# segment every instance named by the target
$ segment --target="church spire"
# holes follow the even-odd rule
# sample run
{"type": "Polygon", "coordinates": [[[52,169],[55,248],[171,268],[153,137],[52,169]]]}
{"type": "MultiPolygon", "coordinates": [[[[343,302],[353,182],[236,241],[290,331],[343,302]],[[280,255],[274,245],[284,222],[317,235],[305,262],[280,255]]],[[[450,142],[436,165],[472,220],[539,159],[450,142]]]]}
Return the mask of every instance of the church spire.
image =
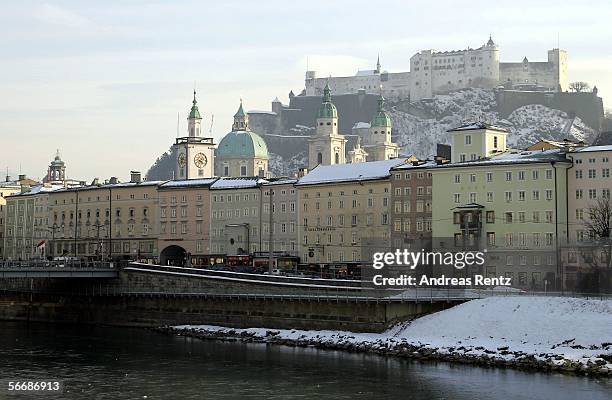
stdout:
{"type": "Polygon", "coordinates": [[[197,104],[196,96],[196,92],[194,88],[192,105],[188,119],[201,119],[201,117],[197,104]]]}
{"type": "Polygon", "coordinates": [[[322,103],[317,114],[317,118],[338,118],[336,106],[331,102],[331,90],[329,86],[329,82],[327,82],[324,88],[323,92],[322,103]]]}
{"type": "Polygon", "coordinates": [[[242,99],[240,99],[240,104],[238,109],[234,116],[234,122],[232,128],[233,131],[246,131],[248,128],[248,115],[244,112],[243,108],[242,99]]]}
{"type": "Polygon", "coordinates": [[[376,71],[376,73],[380,73],[381,71],[380,57],[378,53],[376,67],[375,73],[376,71]]]}

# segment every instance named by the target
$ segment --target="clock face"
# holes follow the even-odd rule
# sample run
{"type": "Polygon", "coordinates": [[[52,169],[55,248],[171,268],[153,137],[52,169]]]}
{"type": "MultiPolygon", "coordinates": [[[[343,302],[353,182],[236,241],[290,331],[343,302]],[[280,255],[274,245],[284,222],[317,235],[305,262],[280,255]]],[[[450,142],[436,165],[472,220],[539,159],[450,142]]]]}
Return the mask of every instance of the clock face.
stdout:
{"type": "Polygon", "coordinates": [[[178,164],[180,167],[184,167],[186,164],[186,158],[184,153],[180,153],[178,157],[178,164]]]}
{"type": "Polygon", "coordinates": [[[200,152],[201,153],[197,153],[194,157],[194,161],[195,165],[199,168],[202,168],[207,165],[207,158],[205,154],[200,152]]]}

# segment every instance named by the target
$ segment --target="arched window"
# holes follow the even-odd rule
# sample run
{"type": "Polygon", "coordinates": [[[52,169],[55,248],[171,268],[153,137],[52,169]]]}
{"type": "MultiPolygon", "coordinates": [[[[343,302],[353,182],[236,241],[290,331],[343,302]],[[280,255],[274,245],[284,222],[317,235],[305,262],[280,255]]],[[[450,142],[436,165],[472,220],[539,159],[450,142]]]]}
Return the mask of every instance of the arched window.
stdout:
{"type": "Polygon", "coordinates": [[[317,155],[317,162],[318,164],[322,164],[322,153],[319,152],[317,155]]]}
{"type": "Polygon", "coordinates": [[[335,155],[335,164],[339,164],[339,153],[336,152],[335,155]]]}

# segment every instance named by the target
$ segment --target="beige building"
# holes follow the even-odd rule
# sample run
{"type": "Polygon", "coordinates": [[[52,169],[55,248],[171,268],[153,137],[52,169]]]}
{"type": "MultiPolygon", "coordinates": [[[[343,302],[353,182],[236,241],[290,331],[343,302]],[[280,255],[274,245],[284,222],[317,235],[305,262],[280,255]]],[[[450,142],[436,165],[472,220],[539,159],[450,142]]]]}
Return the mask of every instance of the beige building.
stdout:
{"type": "Polygon", "coordinates": [[[21,190],[20,186],[15,184],[11,182],[8,176],[6,182],[0,183],[0,260],[4,259],[4,253],[5,255],[4,246],[5,229],[6,217],[6,197],[20,192],[21,190]]]}
{"type": "Polygon", "coordinates": [[[205,178],[176,181],[169,181],[158,186],[159,228],[159,236],[158,245],[161,265],[209,264],[208,256],[211,252],[210,245],[210,187],[218,178],[205,178]]]}
{"type": "Polygon", "coordinates": [[[211,204],[210,219],[210,228],[211,232],[210,245],[212,254],[226,255],[230,256],[245,255],[258,251],[262,251],[267,244],[267,237],[265,244],[263,233],[268,233],[268,224],[262,220],[264,207],[261,185],[264,180],[254,177],[249,178],[223,178],[216,181],[210,188],[211,204]]]}
{"type": "Polygon", "coordinates": [[[282,254],[299,257],[298,238],[298,207],[297,190],[294,185],[297,181],[296,179],[280,178],[279,179],[263,183],[262,188],[264,196],[263,203],[263,224],[264,228],[263,247],[264,252],[270,250],[269,243],[269,220],[270,216],[269,211],[269,192],[272,188],[273,244],[272,251],[282,254]]]}
{"type": "Polygon", "coordinates": [[[404,163],[403,159],[326,166],[321,164],[296,183],[298,199],[299,245],[302,262],[330,266],[337,264],[372,262],[368,255],[369,251],[387,246],[390,238],[390,196],[390,169],[404,163]]]}
{"type": "Polygon", "coordinates": [[[107,184],[57,190],[49,195],[49,222],[52,232],[51,246],[54,256],[67,256],[88,259],[137,259],[153,261],[158,258],[157,237],[157,186],[162,182],[152,181],[141,181],[139,172],[132,172],[131,181],[126,183],[118,183],[114,177],[107,184]]]}

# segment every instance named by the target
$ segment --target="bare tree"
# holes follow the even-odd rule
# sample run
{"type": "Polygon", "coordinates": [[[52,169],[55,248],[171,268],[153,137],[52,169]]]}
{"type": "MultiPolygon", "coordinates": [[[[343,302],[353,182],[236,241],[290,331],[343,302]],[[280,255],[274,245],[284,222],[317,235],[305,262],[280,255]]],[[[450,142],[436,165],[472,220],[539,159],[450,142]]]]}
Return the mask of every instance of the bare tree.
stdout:
{"type": "Polygon", "coordinates": [[[574,92],[585,92],[589,90],[590,90],[590,86],[587,82],[581,81],[577,81],[569,84],[569,89],[574,92]]]}
{"type": "Polygon", "coordinates": [[[585,277],[585,281],[581,285],[583,290],[587,289],[598,292],[603,290],[607,291],[610,286],[612,275],[612,243],[611,239],[612,219],[612,202],[610,198],[601,196],[587,209],[587,218],[582,222],[591,241],[588,245],[581,248],[582,262],[590,267],[589,272],[585,277]]]}
{"type": "Polygon", "coordinates": [[[588,218],[584,222],[585,227],[590,236],[596,239],[609,239],[611,234],[612,214],[612,202],[609,197],[600,197],[588,208],[588,218]]]}

